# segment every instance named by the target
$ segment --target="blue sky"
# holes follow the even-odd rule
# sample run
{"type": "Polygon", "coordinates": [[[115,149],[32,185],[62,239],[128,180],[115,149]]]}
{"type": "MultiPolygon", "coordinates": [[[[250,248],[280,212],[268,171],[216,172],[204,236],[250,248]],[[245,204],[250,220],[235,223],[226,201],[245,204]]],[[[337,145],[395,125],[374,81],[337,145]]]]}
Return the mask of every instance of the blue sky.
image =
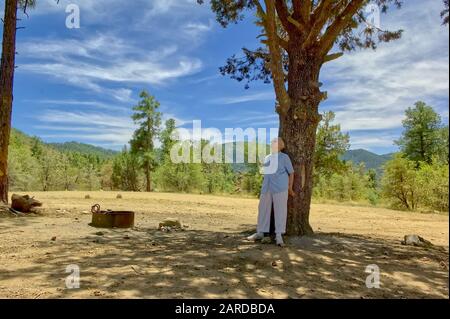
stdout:
{"type": "MultiPolygon", "coordinates": [[[[253,83],[248,91],[243,85],[219,74],[218,68],[223,65],[227,57],[240,52],[241,47],[255,48],[257,31],[250,18],[225,30],[217,24],[207,6],[198,6],[194,0],[61,0],[58,6],[54,0],[38,0],[37,8],[29,11],[29,18],[24,17],[19,25],[27,27],[18,32],[13,126],[29,134],[36,135],[49,142],[79,141],[119,150],[130,139],[134,126],[130,118],[131,108],[137,102],[139,92],[145,88],[160,100],[165,118],[173,117],[181,127],[192,127],[192,120],[202,120],[203,128],[214,127],[224,130],[229,127],[277,127],[272,85],[253,83]],[[78,4],[81,11],[81,29],[67,29],[65,25],[67,14],[65,10],[68,3],[78,4]]],[[[364,148],[380,154],[397,150],[392,142],[400,136],[404,110],[418,100],[422,100],[434,106],[448,124],[449,82],[449,28],[441,26],[439,14],[443,6],[441,0],[406,0],[403,9],[392,11],[381,19],[382,29],[405,29],[404,37],[400,41],[381,45],[377,51],[358,51],[326,65],[322,72],[322,80],[330,98],[321,105],[321,111],[334,110],[343,130],[350,133],[352,149],[364,148]]],[[[0,4],[3,12],[4,0],[0,4]]]]}

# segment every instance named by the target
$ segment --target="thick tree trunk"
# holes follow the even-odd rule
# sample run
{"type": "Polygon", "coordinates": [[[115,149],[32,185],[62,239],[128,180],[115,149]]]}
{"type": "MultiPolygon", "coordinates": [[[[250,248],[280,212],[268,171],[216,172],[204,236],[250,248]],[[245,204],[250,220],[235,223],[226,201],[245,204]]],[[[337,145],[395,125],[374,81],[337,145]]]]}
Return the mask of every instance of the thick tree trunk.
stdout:
{"type": "Polygon", "coordinates": [[[309,218],[313,184],[313,171],[315,143],[317,123],[311,121],[289,118],[280,119],[282,123],[281,137],[286,141],[286,153],[291,157],[295,172],[294,190],[297,196],[289,198],[288,209],[287,235],[291,235],[300,236],[314,234],[309,222],[309,218]]]}
{"type": "Polygon", "coordinates": [[[11,121],[13,94],[13,86],[15,63],[15,52],[17,16],[17,0],[5,0],[5,8],[1,63],[0,70],[0,202],[8,203],[8,176],[7,169],[9,138],[10,140],[11,121]]]}
{"type": "Polygon", "coordinates": [[[317,128],[321,118],[318,111],[319,104],[323,98],[323,93],[320,92],[318,80],[321,63],[314,54],[306,56],[292,48],[290,56],[290,67],[288,79],[289,91],[288,91],[291,102],[291,106],[287,114],[280,114],[280,136],[285,140],[286,146],[286,153],[291,157],[295,172],[295,177],[294,190],[297,196],[289,198],[288,209],[287,235],[300,236],[313,234],[313,230],[309,222],[310,209],[313,187],[313,170],[317,128]]]}

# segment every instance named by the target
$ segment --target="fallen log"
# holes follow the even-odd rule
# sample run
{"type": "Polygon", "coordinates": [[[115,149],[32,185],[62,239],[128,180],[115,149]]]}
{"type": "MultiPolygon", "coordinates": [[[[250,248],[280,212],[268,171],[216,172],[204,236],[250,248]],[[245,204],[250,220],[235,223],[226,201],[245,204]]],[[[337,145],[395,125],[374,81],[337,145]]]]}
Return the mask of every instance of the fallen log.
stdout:
{"type": "Polygon", "coordinates": [[[33,208],[42,206],[41,202],[34,199],[34,197],[30,197],[29,195],[21,196],[13,193],[12,198],[11,208],[16,211],[24,213],[28,213],[31,212],[33,208]]]}

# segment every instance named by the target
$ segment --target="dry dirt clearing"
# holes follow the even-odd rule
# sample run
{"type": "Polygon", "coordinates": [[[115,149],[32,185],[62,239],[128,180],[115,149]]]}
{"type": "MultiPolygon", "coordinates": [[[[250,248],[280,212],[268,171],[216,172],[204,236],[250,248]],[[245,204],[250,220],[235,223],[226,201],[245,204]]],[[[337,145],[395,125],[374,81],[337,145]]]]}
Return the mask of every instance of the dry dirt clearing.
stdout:
{"type": "Polygon", "coordinates": [[[429,214],[415,214],[374,208],[325,205],[314,205],[312,209],[312,224],[317,233],[314,237],[291,240],[286,248],[246,242],[243,237],[255,229],[257,199],[249,199],[199,195],[122,193],[124,199],[116,199],[117,193],[102,192],[90,193],[91,199],[84,199],[86,192],[31,193],[44,203],[42,215],[29,217],[0,217],[0,298],[278,298],[448,298],[448,266],[449,216],[429,214]],[[131,230],[100,230],[88,226],[91,220],[90,207],[98,202],[104,209],[136,211],[136,227],[131,230]],[[419,234],[436,245],[436,249],[401,246],[400,242],[405,234],[419,234]],[[185,231],[165,233],[157,230],[158,223],[167,218],[177,218],[190,227],[185,231]],[[66,289],[66,266],[76,264],[81,270],[81,289],[66,289]],[[381,272],[381,289],[367,289],[365,267],[377,264],[381,272]]]}

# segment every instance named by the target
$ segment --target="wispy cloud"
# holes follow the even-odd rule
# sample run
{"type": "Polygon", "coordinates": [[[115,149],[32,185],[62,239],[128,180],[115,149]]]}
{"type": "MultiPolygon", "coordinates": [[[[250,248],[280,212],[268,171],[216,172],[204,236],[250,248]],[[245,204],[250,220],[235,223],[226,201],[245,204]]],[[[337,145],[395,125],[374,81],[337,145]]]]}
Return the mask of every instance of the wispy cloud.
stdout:
{"type": "Polygon", "coordinates": [[[20,44],[19,49],[28,60],[20,65],[19,72],[27,72],[40,74],[62,80],[70,84],[82,87],[99,93],[105,91],[120,101],[129,101],[132,91],[126,88],[114,89],[106,89],[102,84],[106,82],[118,83],[122,85],[126,85],[139,83],[157,85],[161,85],[171,80],[196,73],[202,69],[202,63],[199,59],[186,57],[179,53],[176,46],[172,45],[159,48],[149,52],[132,44],[108,35],[99,34],[85,40],[74,40],[62,41],[58,40],[30,41],[20,44]]]}
{"type": "Polygon", "coordinates": [[[37,117],[37,120],[47,125],[37,125],[36,128],[45,128],[47,132],[41,136],[47,139],[65,139],[82,141],[86,141],[97,145],[100,143],[107,143],[121,146],[127,144],[131,138],[135,129],[135,126],[130,118],[126,116],[119,116],[107,115],[102,113],[88,112],[79,112],[57,111],[54,110],[45,112],[37,117]],[[53,131],[56,133],[49,133],[53,131]]]}
{"type": "Polygon", "coordinates": [[[97,109],[102,109],[112,111],[123,111],[121,112],[129,111],[131,108],[128,106],[124,106],[112,105],[112,104],[95,101],[79,100],[52,100],[39,100],[38,101],[32,100],[23,100],[26,102],[36,102],[43,105],[61,107],[67,106],[90,107],[97,109]]]}
{"type": "Polygon", "coordinates": [[[215,104],[229,105],[234,104],[238,104],[250,102],[261,101],[271,101],[271,100],[275,101],[275,96],[273,92],[271,91],[267,91],[269,92],[262,92],[244,95],[239,96],[235,96],[223,97],[212,100],[211,102],[215,104]]]}

